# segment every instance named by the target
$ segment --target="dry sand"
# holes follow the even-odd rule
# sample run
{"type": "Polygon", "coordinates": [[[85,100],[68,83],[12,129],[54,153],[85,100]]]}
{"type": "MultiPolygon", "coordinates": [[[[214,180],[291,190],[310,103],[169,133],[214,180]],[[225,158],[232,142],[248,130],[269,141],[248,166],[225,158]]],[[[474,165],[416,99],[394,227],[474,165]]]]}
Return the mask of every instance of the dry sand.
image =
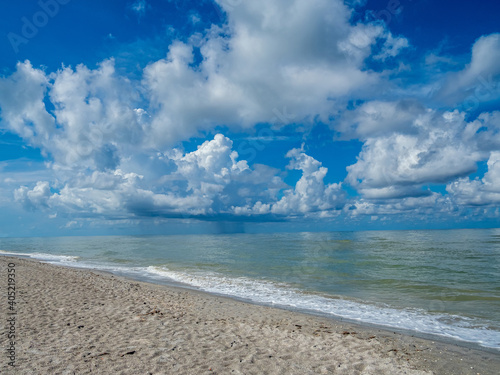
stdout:
{"type": "Polygon", "coordinates": [[[499,353],[470,349],[416,338],[396,333],[339,322],[329,319],[246,303],[195,291],[138,282],[95,271],[66,268],[19,258],[0,257],[0,284],[2,289],[0,307],[2,351],[0,361],[0,373],[11,374],[274,374],[499,374],[500,358],[499,353]],[[16,360],[14,369],[8,365],[7,314],[7,262],[16,263],[16,360]]]}

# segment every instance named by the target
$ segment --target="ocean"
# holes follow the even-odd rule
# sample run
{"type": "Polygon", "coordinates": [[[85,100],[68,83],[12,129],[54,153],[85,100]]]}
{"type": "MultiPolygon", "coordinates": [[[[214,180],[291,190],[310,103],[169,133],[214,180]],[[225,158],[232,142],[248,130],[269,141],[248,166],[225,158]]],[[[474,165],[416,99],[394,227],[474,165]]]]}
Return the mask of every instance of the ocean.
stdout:
{"type": "MultiPolygon", "coordinates": [[[[204,235],[77,237],[41,238],[0,238],[0,254],[24,256],[55,264],[108,271],[119,275],[160,284],[180,285],[255,303],[301,311],[415,334],[436,336],[459,343],[467,343],[500,350],[500,229],[472,229],[468,230],[391,231],[204,235]]],[[[18,277],[22,279],[22,270],[18,270],[18,277]]]]}

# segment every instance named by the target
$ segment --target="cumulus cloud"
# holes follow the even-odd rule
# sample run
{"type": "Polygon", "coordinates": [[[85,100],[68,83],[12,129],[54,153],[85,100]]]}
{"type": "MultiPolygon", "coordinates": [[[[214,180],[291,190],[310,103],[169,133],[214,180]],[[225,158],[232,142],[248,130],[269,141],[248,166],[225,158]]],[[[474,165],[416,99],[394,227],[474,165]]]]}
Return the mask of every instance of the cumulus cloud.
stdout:
{"type": "Polygon", "coordinates": [[[14,195],[15,200],[21,203],[26,209],[30,210],[34,210],[40,207],[48,207],[48,201],[51,194],[50,190],[49,183],[45,181],[39,181],[33,189],[29,190],[27,187],[23,186],[15,190],[14,195]]]}
{"type": "Polygon", "coordinates": [[[500,33],[495,33],[479,38],[472,47],[472,55],[470,64],[462,71],[458,75],[459,79],[457,83],[458,86],[465,86],[471,84],[477,76],[482,75],[487,76],[491,75],[496,76],[500,74],[500,68],[498,64],[500,57],[500,33]]]}
{"type": "MultiPolygon", "coordinates": [[[[30,209],[39,207],[77,211],[169,215],[178,214],[215,215],[221,213],[242,213],[240,207],[251,207],[255,212],[284,215],[333,210],[342,204],[341,184],[325,185],[323,181],[327,170],[301,150],[292,150],[286,156],[291,159],[289,168],[302,170],[303,174],[294,189],[287,188],[277,170],[263,165],[250,166],[233,151],[231,139],[220,135],[202,144],[195,152],[185,153],[171,147],[219,124],[242,129],[273,120],[279,108],[293,108],[293,113],[280,118],[281,126],[297,121],[312,123],[317,116],[327,119],[331,112],[350,95],[363,95],[382,78],[380,74],[364,69],[364,59],[373,54],[383,59],[395,56],[405,44],[402,38],[393,37],[381,24],[350,24],[351,10],[340,0],[318,0],[313,3],[303,0],[269,2],[259,0],[235,5],[224,1],[218,2],[227,16],[227,25],[214,25],[202,36],[172,43],[165,58],[150,64],[144,69],[142,80],[134,82],[116,73],[113,59],[105,60],[95,70],[85,66],[63,67],[53,74],[34,68],[29,61],[18,64],[16,72],[0,81],[0,103],[3,126],[20,135],[29,144],[42,150],[56,176],[53,183],[41,182],[31,189],[25,186],[16,190],[16,199],[30,209]],[[203,58],[199,64],[194,65],[194,48],[198,48],[203,58]]],[[[141,16],[148,6],[143,0],[132,3],[131,8],[141,16]]]]}
{"type": "Polygon", "coordinates": [[[51,193],[49,182],[39,182],[31,189],[25,186],[16,189],[15,198],[27,208],[54,210],[68,213],[97,214],[110,217],[149,216],[176,217],[196,217],[202,219],[224,215],[231,216],[246,215],[250,213],[277,215],[281,217],[301,215],[311,212],[332,210],[342,208],[343,194],[339,184],[325,185],[323,181],[327,171],[319,162],[297,149],[291,150],[287,155],[291,160],[289,168],[302,170],[304,174],[293,189],[285,184],[276,169],[258,164],[250,168],[245,160],[238,160],[238,153],[232,149],[232,140],[218,133],[214,139],[203,143],[194,151],[185,153],[177,149],[155,156],[162,162],[175,163],[176,169],[161,177],[162,184],[148,185],[143,176],[132,172],[127,173],[119,169],[112,171],[94,171],[90,175],[82,171],[60,186],[56,183],[52,187],[55,192],[51,193]],[[278,199],[280,192],[284,197],[278,199]]]}
{"type": "MultiPolygon", "coordinates": [[[[95,70],[79,64],[76,68],[67,67],[50,74],[32,67],[29,62],[20,63],[12,76],[2,79],[3,93],[15,93],[0,97],[3,119],[10,129],[50,154],[61,167],[77,164],[86,167],[104,169],[118,167],[119,155],[129,145],[160,149],[171,146],[220,125],[246,129],[258,123],[272,121],[278,108],[293,108],[292,116],[282,118],[280,124],[285,125],[298,121],[312,124],[317,115],[327,121],[330,115],[346,104],[348,95],[364,97],[376,91],[375,85],[383,78],[381,74],[365,69],[363,62],[370,54],[383,58],[394,57],[405,44],[402,38],[393,36],[380,24],[350,24],[351,10],[340,0],[318,0],[313,3],[303,0],[269,2],[259,0],[250,2],[242,2],[235,6],[223,1],[219,4],[227,14],[227,24],[220,26],[214,25],[202,35],[185,42],[175,41],[169,46],[166,58],[151,63],[145,68],[140,82],[132,82],[116,73],[112,59],[104,61],[95,70]],[[194,65],[194,47],[200,50],[202,61],[194,65]],[[49,101],[55,109],[49,110],[44,106],[49,101]]],[[[141,12],[146,6],[144,1],[134,2],[134,8],[141,12]]]]}
{"type": "Polygon", "coordinates": [[[151,98],[153,118],[151,137],[152,142],[168,142],[195,134],[198,129],[210,129],[216,124],[248,128],[259,122],[269,122],[278,108],[293,108],[293,119],[286,119],[283,125],[299,120],[306,123],[318,115],[325,119],[336,109],[336,101],[343,104],[347,95],[365,96],[380,79],[381,75],[364,69],[363,60],[372,53],[395,56],[404,43],[391,35],[382,25],[349,24],[350,11],[342,1],[317,0],[313,3],[303,0],[269,2],[262,0],[241,2],[234,6],[224,1],[218,2],[228,16],[228,24],[223,27],[215,26],[197,43],[204,60],[194,68],[193,44],[178,42],[171,45],[166,58],[150,64],[145,70],[143,82],[151,98]],[[377,40],[383,40],[381,50],[376,50],[377,40]]]}
{"type": "Polygon", "coordinates": [[[408,99],[395,102],[371,101],[364,103],[354,110],[345,113],[336,126],[336,130],[340,131],[343,138],[356,138],[364,140],[396,132],[403,133],[415,133],[414,122],[419,116],[424,116],[426,112],[425,107],[417,101],[408,99]]]}
{"type": "Polygon", "coordinates": [[[325,212],[343,208],[345,198],[340,183],[334,183],[325,185],[324,180],[328,171],[320,162],[304,153],[304,149],[293,149],[287,153],[287,157],[291,159],[288,168],[302,171],[302,175],[296,185],[294,190],[285,191],[284,195],[277,203],[272,206],[271,211],[274,213],[290,215],[297,212],[304,213],[319,211],[320,212],[325,212]]]}
{"type": "Polygon", "coordinates": [[[230,188],[234,188],[239,176],[250,173],[248,165],[245,160],[238,161],[238,153],[232,150],[232,141],[221,134],[217,134],[213,140],[204,142],[197,150],[183,155],[180,151],[176,150],[170,153],[169,157],[174,162],[177,167],[177,171],[171,175],[170,180],[185,185],[184,191],[189,195],[199,197],[200,202],[203,200],[204,214],[216,214],[220,211],[227,210],[226,204],[237,197],[237,192],[230,188]],[[218,207],[212,207],[215,203],[218,207]]]}
{"type": "Polygon", "coordinates": [[[466,205],[479,206],[496,204],[500,204],[500,152],[496,151],[491,153],[487,163],[488,170],[482,179],[477,178],[473,180],[466,178],[459,179],[447,185],[447,190],[456,202],[461,205],[466,205]]]}
{"type": "Polygon", "coordinates": [[[345,214],[351,217],[355,217],[375,215],[419,215],[426,216],[430,215],[437,216],[441,212],[445,214],[449,214],[452,207],[448,198],[444,197],[440,194],[436,193],[432,193],[425,196],[415,197],[406,197],[398,199],[385,199],[375,200],[362,198],[353,202],[344,208],[345,214]]]}
{"type": "Polygon", "coordinates": [[[37,143],[47,142],[53,135],[55,131],[55,120],[47,111],[44,102],[49,81],[44,72],[38,69],[34,69],[29,61],[17,64],[16,70],[11,76],[4,78],[0,78],[0,105],[2,122],[3,126],[7,125],[8,129],[19,135],[30,142],[37,143]]]}
{"type": "MultiPolygon", "coordinates": [[[[424,110],[410,122],[405,120],[406,127],[405,131],[392,131],[387,134],[377,137],[369,137],[366,141],[356,163],[346,168],[348,172],[347,181],[367,198],[388,198],[425,195],[431,193],[422,190],[422,185],[434,183],[446,183],[459,177],[465,176],[477,170],[477,162],[481,160],[487,155],[476,142],[475,137],[478,130],[478,123],[466,123],[463,114],[457,111],[441,113],[430,110],[424,110]]],[[[372,111],[368,117],[368,124],[371,124],[371,118],[380,116],[382,120],[387,113],[387,109],[396,105],[381,105],[379,115],[374,107],[370,107],[372,111]]],[[[360,117],[365,120],[365,114],[362,107],[360,117]]],[[[404,119],[408,118],[404,115],[400,115],[404,119]]],[[[414,110],[409,106],[409,112],[414,110]]]]}
{"type": "Polygon", "coordinates": [[[343,207],[345,203],[345,194],[341,187],[340,183],[325,184],[324,179],[328,171],[320,162],[305,153],[302,147],[301,149],[292,149],[285,156],[291,159],[287,167],[289,169],[293,169],[302,171],[302,175],[296,184],[294,189],[288,189],[283,192],[283,197],[276,202],[266,203],[259,200],[253,206],[249,205],[242,207],[233,207],[235,213],[243,215],[258,214],[256,215],[269,214],[273,214],[283,216],[289,216],[315,214],[319,213],[319,216],[330,216],[343,207]]]}
{"type": "Polygon", "coordinates": [[[65,68],[52,75],[53,83],[50,90],[50,99],[54,106],[54,116],[59,126],[59,130],[50,143],[42,145],[53,155],[56,162],[65,166],[78,164],[82,166],[100,169],[107,168],[114,169],[118,162],[119,147],[124,148],[140,144],[143,134],[143,128],[139,121],[140,114],[135,110],[134,105],[138,98],[137,92],[126,78],[116,75],[113,60],[107,60],[93,71],[82,65],[75,69],[65,68]]]}
{"type": "MultiPolygon", "coordinates": [[[[366,96],[381,79],[381,74],[364,69],[363,60],[372,53],[395,56],[400,44],[382,25],[349,24],[350,10],[342,1],[317,0],[313,4],[305,0],[267,2],[258,0],[231,6],[224,2],[219,3],[227,14],[228,23],[222,26],[214,25],[203,35],[185,42],[175,41],[169,46],[166,58],[151,63],[144,69],[142,80],[134,82],[116,73],[113,59],[105,60],[95,70],[79,64],[76,68],[66,67],[50,74],[35,68],[28,61],[18,64],[15,74],[1,79],[0,105],[4,123],[13,131],[52,156],[62,168],[77,164],[81,167],[112,169],[118,166],[121,153],[129,146],[160,149],[168,147],[220,125],[246,129],[258,123],[272,121],[277,110],[293,108],[291,115],[279,119],[282,126],[293,122],[312,123],[317,116],[327,120],[332,112],[345,105],[347,96],[366,96]],[[198,48],[202,56],[202,61],[194,65],[194,48],[198,48]],[[355,64],[349,57],[355,56],[355,64]],[[376,47],[380,39],[382,46],[376,47]]],[[[138,10],[145,9],[145,2],[134,3],[138,10]]]]}
{"type": "Polygon", "coordinates": [[[137,99],[137,95],[127,79],[116,75],[113,60],[106,60],[94,71],[80,64],[76,69],[65,68],[48,75],[40,69],[33,68],[29,61],[18,63],[16,72],[12,76],[0,79],[0,103],[2,123],[9,130],[20,135],[29,145],[40,148],[44,154],[50,156],[58,168],[72,168],[115,169],[119,162],[119,154],[123,149],[140,143],[143,136],[143,130],[138,112],[133,109],[133,102],[137,99]],[[53,105],[54,109],[50,112],[46,107],[47,100],[53,105]]]}
{"type": "Polygon", "coordinates": [[[449,74],[443,87],[439,93],[439,97],[452,102],[459,102],[467,99],[466,105],[475,109],[480,102],[498,99],[500,96],[500,85],[498,82],[500,78],[500,67],[498,63],[500,59],[500,33],[496,33],[480,37],[473,45],[470,63],[462,70],[458,72],[449,74]]]}
{"type": "MultiPolygon", "coordinates": [[[[450,202],[424,187],[432,183],[448,184],[448,191],[454,202],[472,204],[472,191],[479,197],[475,205],[496,202],[498,169],[496,151],[500,146],[500,117],[498,113],[482,114],[475,120],[466,119],[464,113],[426,108],[418,99],[408,99],[412,92],[389,91],[397,85],[388,78],[392,72],[371,71],[367,62],[392,60],[409,46],[409,40],[393,35],[382,22],[351,22],[352,10],[342,0],[259,0],[239,2],[216,0],[227,16],[225,25],[216,25],[183,41],[175,41],[168,46],[165,57],[146,66],[139,79],[133,81],[117,72],[113,59],[106,60],[93,69],[83,65],[62,68],[51,73],[33,67],[29,61],[19,63],[14,74],[0,79],[1,127],[22,137],[27,144],[40,148],[53,174],[53,179],[35,179],[14,191],[15,199],[26,208],[127,219],[144,216],[213,218],[218,216],[276,218],[335,215],[345,206],[346,198],[343,186],[348,183],[361,194],[344,211],[351,215],[424,211],[436,204],[446,210],[450,202]],[[251,164],[235,151],[231,139],[219,133],[207,140],[194,151],[186,153],[179,145],[184,141],[214,132],[216,128],[252,133],[255,124],[268,123],[303,130],[320,122],[328,123],[342,139],[360,139],[364,146],[355,163],[347,168],[348,174],[345,182],[325,184],[328,169],[301,149],[292,149],[285,156],[289,159],[288,170],[298,170],[303,173],[293,188],[283,182],[285,172],[262,164],[251,164]],[[488,172],[481,180],[469,180],[465,177],[476,170],[477,161],[489,159],[488,172]],[[384,99],[374,100],[384,90],[384,99]]],[[[477,77],[494,81],[499,75],[499,33],[479,38],[474,45],[470,64],[440,81],[443,97],[452,97],[457,91],[460,100],[477,93],[471,90],[477,77]]],[[[140,15],[144,13],[148,4],[142,0],[133,3],[132,8],[140,15]]]]}

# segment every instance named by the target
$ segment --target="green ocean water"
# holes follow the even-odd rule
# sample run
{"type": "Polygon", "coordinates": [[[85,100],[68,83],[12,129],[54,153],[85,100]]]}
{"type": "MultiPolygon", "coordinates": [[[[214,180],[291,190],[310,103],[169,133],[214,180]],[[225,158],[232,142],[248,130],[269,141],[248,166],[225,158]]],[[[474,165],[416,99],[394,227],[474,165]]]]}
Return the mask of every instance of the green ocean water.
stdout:
{"type": "Polygon", "coordinates": [[[473,343],[487,347],[500,349],[500,229],[464,230],[340,232],[210,235],[80,237],[50,238],[0,238],[0,248],[4,254],[15,253],[53,263],[79,267],[100,269],[157,283],[181,283],[190,287],[260,303],[301,310],[373,324],[423,333],[443,336],[449,339],[473,343]]]}

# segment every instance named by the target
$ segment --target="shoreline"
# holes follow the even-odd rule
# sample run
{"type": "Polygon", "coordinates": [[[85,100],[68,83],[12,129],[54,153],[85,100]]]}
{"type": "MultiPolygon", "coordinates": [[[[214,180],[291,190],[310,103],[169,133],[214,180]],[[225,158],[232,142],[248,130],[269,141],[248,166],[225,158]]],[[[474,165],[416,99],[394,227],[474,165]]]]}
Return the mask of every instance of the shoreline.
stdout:
{"type": "Polygon", "coordinates": [[[10,253],[4,254],[0,252],[0,256],[10,256],[23,259],[32,260],[36,262],[47,263],[57,266],[81,270],[86,270],[122,278],[125,280],[132,280],[155,285],[185,289],[197,292],[204,293],[222,298],[226,298],[248,304],[263,306],[309,315],[332,320],[336,322],[356,325],[370,329],[375,329],[392,333],[396,332],[403,335],[415,337],[431,341],[437,341],[444,344],[458,346],[467,349],[471,349],[488,352],[494,354],[500,355],[500,348],[484,346],[477,342],[469,341],[443,335],[387,325],[368,322],[318,311],[305,308],[300,308],[288,305],[277,304],[257,301],[247,298],[203,290],[197,287],[183,282],[166,279],[157,279],[124,271],[112,271],[96,268],[77,266],[72,265],[72,263],[49,263],[49,261],[34,258],[27,254],[17,255],[10,253]]]}
{"type": "MultiPolygon", "coordinates": [[[[6,278],[6,266],[9,261],[15,262],[17,270],[19,323],[20,336],[17,349],[18,372],[21,368],[26,373],[131,373],[180,373],[234,374],[325,373],[364,374],[374,373],[443,374],[496,374],[500,365],[500,357],[493,348],[472,348],[436,340],[431,340],[389,330],[298,311],[251,303],[194,289],[139,281],[103,271],[54,265],[20,257],[0,256],[2,280],[6,278]]],[[[5,291],[0,311],[4,321],[6,314],[5,291]]],[[[0,362],[2,370],[13,370],[6,366],[5,354],[0,362]]],[[[1,342],[5,347],[6,335],[4,331],[1,342]]]]}
{"type": "Polygon", "coordinates": [[[177,288],[183,290],[188,290],[197,293],[207,294],[216,297],[239,302],[246,304],[267,307],[315,317],[330,320],[337,323],[344,324],[348,324],[372,330],[377,330],[391,334],[396,333],[401,335],[414,337],[430,341],[435,341],[442,344],[460,347],[498,355],[500,356],[500,348],[496,348],[483,346],[475,342],[461,340],[450,337],[407,329],[360,321],[317,311],[298,308],[291,306],[260,302],[236,296],[232,296],[203,290],[189,284],[174,281],[152,282],[148,277],[139,277],[132,275],[122,275],[114,273],[110,271],[88,268],[78,267],[74,267],[70,265],[54,265],[64,267],[85,270],[121,278],[126,281],[131,280],[148,284],[162,286],[169,288],[177,288]]]}
{"type": "MultiPolygon", "coordinates": [[[[168,279],[158,279],[133,272],[108,270],[97,267],[79,266],[75,265],[71,262],[67,263],[53,263],[49,260],[39,259],[28,254],[17,254],[10,252],[0,251],[0,256],[11,256],[17,258],[26,259],[74,269],[87,270],[98,273],[108,274],[117,277],[121,277],[126,280],[134,280],[150,284],[161,285],[168,287],[174,287],[204,293],[223,298],[227,298],[245,303],[262,306],[280,309],[333,320],[337,322],[358,325],[371,329],[377,329],[389,332],[396,332],[400,334],[425,339],[431,341],[437,341],[446,344],[459,346],[468,349],[474,349],[500,355],[500,347],[494,347],[482,345],[480,343],[457,338],[441,334],[415,330],[408,328],[386,325],[379,323],[368,322],[357,319],[323,312],[316,310],[305,308],[295,307],[291,305],[257,301],[247,298],[235,295],[225,294],[212,291],[208,291],[181,281],[176,281],[168,279]]],[[[500,345],[500,336],[498,339],[498,345],[500,345]]]]}

